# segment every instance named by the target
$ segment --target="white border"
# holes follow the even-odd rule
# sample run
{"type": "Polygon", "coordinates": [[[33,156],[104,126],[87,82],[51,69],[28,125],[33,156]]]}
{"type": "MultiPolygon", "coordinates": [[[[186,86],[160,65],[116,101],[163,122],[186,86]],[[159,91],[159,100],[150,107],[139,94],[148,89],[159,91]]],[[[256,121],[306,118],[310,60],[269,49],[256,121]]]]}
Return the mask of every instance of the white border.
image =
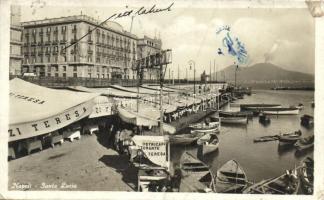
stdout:
{"type": "MultiPolygon", "coordinates": [[[[286,196],[268,195],[244,195],[240,194],[236,195],[212,194],[184,193],[164,193],[110,192],[87,192],[45,191],[30,191],[26,192],[20,191],[7,191],[8,186],[7,139],[7,127],[8,121],[7,117],[8,109],[8,81],[9,51],[10,3],[26,5],[30,5],[32,0],[23,1],[23,0],[16,1],[0,0],[0,36],[1,40],[0,47],[0,87],[1,91],[0,96],[1,107],[0,116],[0,161],[0,170],[1,175],[0,182],[0,197],[7,199],[103,199],[197,199],[201,198],[208,199],[269,199],[324,199],[324,158],[323,154],[324,128],[323,117],[324,87],[322,79],[324,74],[324,17],[316,19],[315,64],[315,83],[316,85],[315,98],[316,105],[315,110],[315,132],[316,136],[314,157],[315,163],[315,188],[314,195],[310,196],[298,195],[299,196],[290,195],[286,196]]],[[[187,0],[176,1],[177,6],[204,8],[202,7],[233,8],[306,8],[305,2],[301,0],[288,0],[282,1],[276,0],[268,1],[264,0],[252,1],[247,1],[229,0],[230,1],[205,0],[201,1],[187,0]]],[[[124,1],[110,1],[94,0],[90,1],[82,0],[72,0],[68,1],[58,0],[46,0],[47,5],[74,6],[112,6],[127,3],[124,1]]],[[[170,1],[156,1],[151,0],[147,1],[132,0],[131,5],[145,5],[157,3],[164,3],[168,4],[170,1]]]]}

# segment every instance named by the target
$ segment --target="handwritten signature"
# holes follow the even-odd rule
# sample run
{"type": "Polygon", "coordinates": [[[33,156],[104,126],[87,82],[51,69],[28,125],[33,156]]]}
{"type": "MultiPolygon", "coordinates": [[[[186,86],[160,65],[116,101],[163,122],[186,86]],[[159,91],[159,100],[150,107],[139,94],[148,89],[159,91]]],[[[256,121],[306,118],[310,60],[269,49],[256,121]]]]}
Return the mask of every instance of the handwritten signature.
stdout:
{"type": "MultiPolygon", "coordinates": [[[[244,44],[236,37],[234,38],[234,42],[230,34],[230,27],[228,26],[226,26],[221,28],[215,33],[218,34],[222,31],[225,30],[227,31],[226,35],[223,39],[222,42],[223,46],[227,48],[227,53],[232,56],[233,56],[237,59],[238,63],[242,64],[246,64],[248,59],[248,55],[244,44]]],[[[221,48],[218,48],[217,54],[220,55],[225,55],[221,48]]]]}
{"type": "MultiPolygon", "coordinates": [[[[150,9],[145,9],[145,7],[142,7],[135,11],[133,9],[118,13],[115,13],[99,24],[99,26],[104,24],[108,21],[112,19],[114,19],[131,16],[135,17],[136,16],[144,15],[162,12],[167,11],[171,11],[171,9],[174,4],[174,2],[167,7],[165,8],[156,8],[156,7],[155,3],[150,9]]],[[[75,45],[76,44],[82,39],[86,37],[86,36],[90,34],[98,28],[98,26],[95,27],[87,32],[87,33],[78,39],[74,42],[62,49],[62,52],[68,48],[75,45]]]]}
{"type": "Polygon", "coordinates": [[[131,10],[126,11],[118,14],[119,15],[115,14],[115,19],[123,17],[131,16],[142,15],[150,14],[155,13],[166,11],[171,11],[171,9],[174,4],[175,3],[171,3],[168,7],[164,8],[156,8],[156,5],[154,5],[149,9],[145,9],[145,7],[142,7],[135,12],[133,9],[131,10]]]}

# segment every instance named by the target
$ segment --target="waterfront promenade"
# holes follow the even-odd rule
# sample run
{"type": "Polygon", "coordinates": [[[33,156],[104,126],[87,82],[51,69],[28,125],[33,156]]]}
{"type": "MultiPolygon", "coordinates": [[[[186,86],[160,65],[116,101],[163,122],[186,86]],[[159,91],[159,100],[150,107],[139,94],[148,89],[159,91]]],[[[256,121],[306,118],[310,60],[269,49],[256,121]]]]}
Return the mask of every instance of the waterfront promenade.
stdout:
{"type": "Polygon", "coordinates": [[[50,148],[12,161],[8,163],[9,167],[8,181],[8,190],[23,190],[20,188],[15,188],[22,184],[31,186],[26,190],[49,190],[88,191],[134,191],[136,188],[137,174],[135,169],[128,164],[128,157],[125,155],[120,155],[108,146],[107,134],[102,133],[95,135],[82,137],[80,141],[64,142],[62,146],[59,145],[52,149],[50,148]]]}

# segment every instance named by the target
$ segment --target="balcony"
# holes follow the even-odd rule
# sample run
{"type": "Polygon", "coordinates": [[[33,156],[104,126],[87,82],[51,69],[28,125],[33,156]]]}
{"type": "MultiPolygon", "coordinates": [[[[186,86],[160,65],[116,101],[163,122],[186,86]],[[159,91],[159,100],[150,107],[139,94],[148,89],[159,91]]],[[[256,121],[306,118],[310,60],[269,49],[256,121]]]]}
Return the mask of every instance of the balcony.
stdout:
{"type": "Polygon", "coordinates": [[[38,55],[43,55],[44,51],[40,51],[39,50],[38,55]]]}
{"type": "Polygon", "coordinates": [[[35,41],[31,43],[31,46],[36,46],[37,44],[35,41]]]}
{"type": "Polygon", "coordinates": [[[51,43],[54,45],[58,44],[58,40],[55,40],[51,43]]]}
{"type": "Polygon", "coordinates": [[[60,40],[60,44],[65,44],[66,42],[66,40],[64,39],[62,40],[60,40]]]}
{"type": "Polygon", "coordinates": [[[93,44],[93,40],[92,39],[88,39],[87,43],[88,41],[88,44],[93,44]]]}
{"type": "Polygon", "coordinates": [[[46,41],[45,44],[46,45],[50,45],[52,43],[50,41],[46,41]]]}
{"type": "Polygon", "coordinates": [[[88,52],[87,50],[88,54],[93,54],[93,50],[89,49],[88,48],[88,52]]]}

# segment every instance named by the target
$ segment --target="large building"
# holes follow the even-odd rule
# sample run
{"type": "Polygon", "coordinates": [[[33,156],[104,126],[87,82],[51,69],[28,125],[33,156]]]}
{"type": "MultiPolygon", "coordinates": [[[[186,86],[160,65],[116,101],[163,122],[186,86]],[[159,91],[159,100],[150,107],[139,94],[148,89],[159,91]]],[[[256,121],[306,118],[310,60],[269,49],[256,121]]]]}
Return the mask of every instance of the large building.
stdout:
{"type": "Polygon", "coordinates": [[[21,69],[22,61],[23,57],[21,53],[22,42],[21,40],[22,28],[20,25],[21,12],[19,6],[11,6],[10,28],[10,53],[9,74],[12,75],[21,75],[21,69]]]}
{"type": "Polygon", "coordinates": [[[85,15],[73,16],[32,21],[22,23],[23,29],[23,53],[24,59],[23,61],[22,72],[34,73],[38,76],[57,77],[79,77],[108,79],[112,78],[135,79],[136,75],[132,67],[137,55],[137,36],[125,31],[118,23],[113,22],[109,22],[102,24],[90,17],[85,15]]]}
{"type": "MultiPolygon", "coordinates": [[[[159,39],[154,38],[154,39],[144,36],[144,38],[142,38],[138,39],[137,46],[137,55],[138,59],[140,59],[146,57],[150,55],[155,54],[161,51],[162,47],[162,41],[159,39]]],[[[156,80],[159,76],[159,71],[156,69],[145,69],[143,78],[149,80],[156,80]]]]}

